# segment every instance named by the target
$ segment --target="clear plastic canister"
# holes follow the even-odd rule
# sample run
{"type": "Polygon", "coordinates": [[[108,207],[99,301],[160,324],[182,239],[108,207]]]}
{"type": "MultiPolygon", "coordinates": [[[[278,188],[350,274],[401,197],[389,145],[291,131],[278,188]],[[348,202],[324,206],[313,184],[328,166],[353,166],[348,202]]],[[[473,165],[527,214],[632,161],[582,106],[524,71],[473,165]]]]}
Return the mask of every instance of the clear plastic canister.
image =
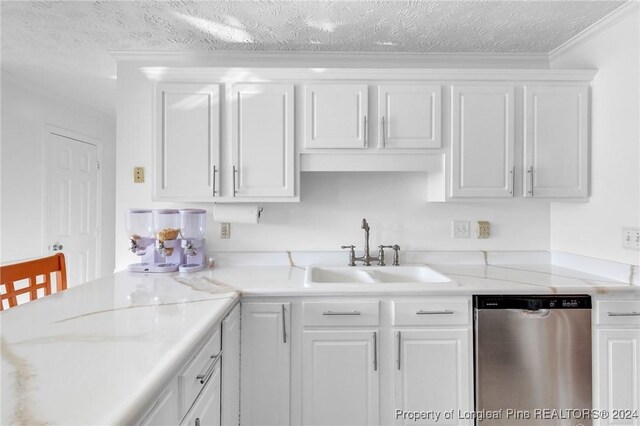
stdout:
{"type": "Polygon", "coordinates": [[[206,228],[206,210],[198,209],[180,209],[181,235],[183,239],[204,239],[206,228]]]}
{"type": "Polygon", "coordinates": [[[153,223],[156,239],[161,242],[178,239],[180,232],[180,220],[179,211],[175,209],[164,209],[160,210],[153,210],[153,223]]]}
{"type": "Polygon", "coordinates": [[[127,209],[125,212],[125,219],[126,229],[130,239],[134,240],[138,240],[141,238],[153,238],[154,234],[152,212],[151,210],[139,209],[127,209]]]}

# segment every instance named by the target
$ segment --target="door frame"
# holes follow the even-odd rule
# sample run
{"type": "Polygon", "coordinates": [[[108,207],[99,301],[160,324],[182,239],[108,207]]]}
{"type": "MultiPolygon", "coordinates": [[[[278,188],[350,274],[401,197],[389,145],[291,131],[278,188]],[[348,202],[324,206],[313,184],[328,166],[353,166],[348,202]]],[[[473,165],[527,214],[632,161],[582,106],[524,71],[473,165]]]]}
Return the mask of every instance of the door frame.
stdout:
{"type": "Polygon", "coordinates": [[[97,169],[96,194],[97,201],[96,210],[96,224],[98,227],[98,234],[96,237],[96,278],[101,277],[102,267],[101,263],[103,239],[102,218],[102,196],[103,192],[102,165],[102,152],[103,144],[101,140],[87,135],[51,124],[45,123],[44,128],[43,142],[42,167],[43,172],[42,181],[42,204],[43,208],[42,225],[42,253],[44,257],[50,254],[48,248],[50,240],[48,226],[49,212],[49,185],[48,181],[49,163],[51,152],[52,135],[64,137],[95,146],[97,150],[96,158],[101,167],[97,169]]]}

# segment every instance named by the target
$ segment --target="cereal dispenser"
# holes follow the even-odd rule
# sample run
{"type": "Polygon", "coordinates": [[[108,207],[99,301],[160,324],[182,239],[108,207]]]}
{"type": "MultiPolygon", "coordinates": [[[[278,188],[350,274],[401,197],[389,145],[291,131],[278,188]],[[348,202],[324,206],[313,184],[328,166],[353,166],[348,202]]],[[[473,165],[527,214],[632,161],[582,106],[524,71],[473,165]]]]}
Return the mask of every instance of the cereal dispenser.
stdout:
{"type": "Polygon", "coordinates": [[[153,233],[152,211],[141,209],[127,209],[125,212],[125,219],[126,229],[130,240],[129,249],[132,253],[139,257],[139,262],[128,265],[127,270],[135,272],[148,272],[152,266],[156,263],[156,254],[153,247],[155,240],[153,233]]]}
{"type": "Polygon", "coordinates": [[[179,272],[192,272],[199,271],[205,268],[206,264],[205,255],[206,210],[198,209],[183,209],[179,211],[180,215],[180,231],[182,239],[182,246],[184,249],[185,263],[179,267],[179,272]]]}
{"type": "Polygon", "coordinates": [[[153,210],[153,225],[155,236],[155,251],[164,261],[156,266],[163,269],[156,272],[169,272],[178,270],[179,265],[183,263],[182,251],[180,250],[181,242],[179,238],[180,232],[180,218],[178,210],[170,209],[163,209],[159,210],[153,210]]]}

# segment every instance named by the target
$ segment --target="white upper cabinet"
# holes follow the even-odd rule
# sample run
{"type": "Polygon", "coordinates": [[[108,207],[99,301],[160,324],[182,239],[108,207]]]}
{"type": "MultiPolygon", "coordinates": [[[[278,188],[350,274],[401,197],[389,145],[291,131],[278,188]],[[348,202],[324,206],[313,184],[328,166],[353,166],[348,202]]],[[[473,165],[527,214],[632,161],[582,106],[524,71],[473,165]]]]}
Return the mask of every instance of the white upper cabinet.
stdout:
{"type": "Polygon", "coordinates": [[[545,86],[531,85],[524,87],[524,145],[524,183],[524,197],[588,197],[588,191],[588,86],[545,86]]]}
{"type": "Polygon", "coordinates": [[[441,148],[441,86],[419,84],[393,85],[382,85],[378,87],[378,119],[379,123],[378,144],[378,149],[391,148],[441,148]]]}
{"type": "Polygon", "coordinates": [[[451,106],[451,124],[450,197],[513,197],[514,169],[514,86],[492,86],[487,84],[479,86],[453,86],[451,90],[452,95],[451,106]]]}
{"type": "Polygon", "coordinates": [[[220,125],[219,86],[214,84],[158,83],[156,87],[155,138],[154,199],[188,200],[198,198],[211,198],[217,195],[217,188],[219,184],[216,180],[219,169],[220,125]]]}
{"type": "Polygon", "coordinates": [[[366,148],[368,143],[368,84],[310,84],[305,86],[305,148],[366,148]]]}
{"type": "Polygon", "coordinates": [[[230,172],[233,197],[293,197],[295,191],[294,122],[294,84],[266,84],[234,84],[232,88],[232,166],[230,172]]]}

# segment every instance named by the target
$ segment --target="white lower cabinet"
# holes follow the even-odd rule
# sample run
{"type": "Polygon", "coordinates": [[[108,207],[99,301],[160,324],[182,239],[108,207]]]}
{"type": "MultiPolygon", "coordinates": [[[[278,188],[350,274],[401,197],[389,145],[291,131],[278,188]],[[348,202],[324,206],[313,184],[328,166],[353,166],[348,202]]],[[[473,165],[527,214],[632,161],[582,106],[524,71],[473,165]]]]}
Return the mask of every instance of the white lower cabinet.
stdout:
{"type": "Polygon", "coordinates": [[[222,402],[221,411],[222,425],[227,426],[235,426],[239,425],[240,405],[240,330],[241,326],[240,305],[238,303],[235,307],[222,322],[222,346],[224,350],[222,358],[222,402]]]}
{"type": "Polygon", "coordinates": [[[154,403],[149,411],[138,424],[139,426],[166,425],[174,425],[179,421],[178,406],[178,398],[177,381],[174,380],[161,394],[159,398],[154,403]]]}
{"type": "Polygon", "coordinates": [[[303,385],[302,412],[304,425],[379,425],[379,401],[378,330],[304,330],[303,335],[303,372],[302,377],[303,385]]]}
{"type": "Polygon", "coordinates": [[[640,424],[640,300],[630,300],[600,300],[596,302],[596,329],[594,335],[594,373],[593,377],[594,387],[594,409],[603,410],[609,415],[607,419],[599,419],[595,421],[596,425],[636,426],[640,424]]]}
{"type": "Polygon", "coordinates": [[[290,424],[290,359],[291,355],[289,329],[290,331],[290,303],[242,303],[241,357],[241,388],[240,421],[241,425],[256,425],[265,426],[272,425],[282,426],[290,424]]]}
{"type": "Polygon", "coordinates": [[[217,426],[221,425],[221,365],[218,361],[213,369],[213,373],[196,401],[180,424],[182,426],[217,426]]]}
{"type": "Polygon", "coordinates": [[[394,380],[394,408],[406,412],[424,412],[425,414],[418,419],[395,416],[397,424],[407,425],[424,424],[453,425],[473,424],[468,420],[460,419],[460,411],[468,411],[472,409],[471,400],[470,339],[470,329],[441,329],[415,330],[399,329],[394,334],[397,341],[394,380]]]}

